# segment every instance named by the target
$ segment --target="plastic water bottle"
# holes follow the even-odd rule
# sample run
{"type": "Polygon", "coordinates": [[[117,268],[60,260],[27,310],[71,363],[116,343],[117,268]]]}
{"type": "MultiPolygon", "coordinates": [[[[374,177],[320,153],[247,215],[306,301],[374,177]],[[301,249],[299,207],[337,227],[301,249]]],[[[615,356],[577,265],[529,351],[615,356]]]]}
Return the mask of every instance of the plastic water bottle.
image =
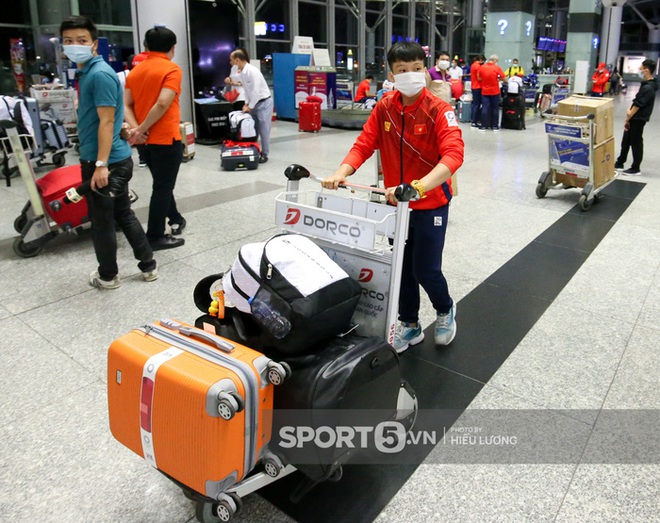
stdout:
{"type": "Polygon", "coordinates": [[[274,337],[277,339],[283,339],[291,330],[291,324],[288,319],[282,316],[271,308],[269,304],[260,300],[254,296],[247,301],[250,304],[251,312],[256,321],[274,337]]]}

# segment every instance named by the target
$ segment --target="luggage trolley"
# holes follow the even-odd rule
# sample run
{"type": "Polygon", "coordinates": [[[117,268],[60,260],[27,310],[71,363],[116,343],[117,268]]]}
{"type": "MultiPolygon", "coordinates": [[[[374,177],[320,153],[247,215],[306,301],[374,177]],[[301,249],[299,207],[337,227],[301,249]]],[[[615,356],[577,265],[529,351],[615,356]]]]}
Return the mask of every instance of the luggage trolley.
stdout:
{"type": "Polygon", "coordinates": [[[41,252],[43,245],[61,232],[76,232],[81,227],[73,228],[67,223],[59,224],[53,216],[63,207],[59,201],[54,201],[47,204],[42,195],[31,163],[22,142],[25,136],[18,133],[17,126],[15,122],[5,120],[0,122],[0,127],[6,131],[7,137],[0,139],[4,152],[13,156],[16,163],[21,177],[27,189],[29,198],[18,217],[14,220],[14,229],[21,235],[13,242],[13,250],[19,256],[25,258],[36,256],[41,252]]]}
{"type": "MultiPolygon", "coordinates": [[[[293,164],[284,171],[288,179],[287,190],[276,197],[276,222],[283,230],[309,236],[339,265],[353,278],[362,285],[362,295],[353,317],[358,335],[383,337],[389,344],[393,344],[398,308],[401,268],[403,261],[403,251],[407,237],[409,217],[409,201],[417,192],[410,187],[403,185],[396,189],[399,203],[396,207],[365,199],[343,197],[333,191],[299,191],[300,179],[309,178],[320,182],[304,167],[293,164]]],[[[384,195],[385,189],[346,183],[344,187],[372,195],[384,195]]]]}
{"type": "Polygon", "coordinates": [[[579,201],[580,208],[584,211],[588,210],[594,202],[599,199],[601,191],[611,183],[619,175],[614,169],[613,156],[606,154],[601,165],[596,170],[595,153],[595,133],[594,114],[575,117],[544,113],[540,115],[546,120],[545,129],[548,136],[549,154],[549,169],[541,174],[536,189],[536,196],[544,199],[549,189],[564,189],[573,187],[582,189],[579,201]]]}

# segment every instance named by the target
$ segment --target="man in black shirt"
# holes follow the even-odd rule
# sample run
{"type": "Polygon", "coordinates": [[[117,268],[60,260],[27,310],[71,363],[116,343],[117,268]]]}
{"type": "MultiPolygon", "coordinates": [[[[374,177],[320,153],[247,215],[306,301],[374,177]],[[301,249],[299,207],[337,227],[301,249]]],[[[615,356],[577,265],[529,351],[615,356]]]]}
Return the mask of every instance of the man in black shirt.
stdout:
{"type": "Polygon", "coordinates": [[[620,154],[615,164],[615,169],[619,170],[623,169],[630,149],[632,148],[633,163],[629,169],[621,171],[623,175],[636,176],[641,175],[641,164],[643,156],[643,130],[645,125],[649,120],[653,110],[658,84],[653,75],[656,65],[654,61],[647,59],[642,63],[639,74],[642,80],[639,90],[632,103],[631,107],[627,112],[624,128],[620,154]]]}

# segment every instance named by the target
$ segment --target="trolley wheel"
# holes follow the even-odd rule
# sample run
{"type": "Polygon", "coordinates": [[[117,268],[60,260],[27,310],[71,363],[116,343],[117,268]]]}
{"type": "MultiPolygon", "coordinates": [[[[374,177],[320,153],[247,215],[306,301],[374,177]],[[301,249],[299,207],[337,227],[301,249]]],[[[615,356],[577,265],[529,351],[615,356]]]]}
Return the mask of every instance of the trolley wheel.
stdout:
{"type": "Polygon", "coordinates": [[[275,386],[280,386],[291,372],[290,367],[287,374],[287,369],[282,365],[282,364],[271,361],[268,364],[267,378],[269,382],[275,386]]]}
{"type": "Polygon", "coordinates": [[[593,201],[594,200],[589,200],[586,195],[582,194],[580,197],[579,202],[580,207],[582,211],[587,211],[591,208],[593,201]]]}
{"type": "Polygon", "coordinates": [[[198,501],[196,508],[196,517],[200,523],[223,523],[231,521],[235,511],[226,500],[223,500],[216,504],[208,502],[198,501]]]}
{"type": "Polygon", "coordinates": [[[548,191],[547,187],[542,183],[540,181],[537,185],[536,190],[536,194],[537,198],[544,198],[546,195],[548,191]]]}
{"type": "Polygon", "coordinates": [[[187,488],[182,487],[182,491],[184,496],[188,499],[192,501],[195,501],[196,499],[195,495],[193,491],[187,488]]]}
{"type": "Polygon", "coordinates": [[[14,224],[14,228],[17,233],[21,234],[24,228],[27,223],[28,219],[26,215],[22,213],[15,219],[14,224]]]}
{"type": "Polygon", "coordinates": [[[64,153],[59,153],[61,154],[55,154],[52,159],[53,163],[56,167],[61,167],[65,165],[66,161],[64,153]]]}
{"type": "Polygon", "coordinates": [[[13,249],[15,253],[19,256],[24,258],[28,258],[36,256],[43,250],[41,245],[34,247],[27,247],[22,238],[18,237],[13,244],[13,249]]]}

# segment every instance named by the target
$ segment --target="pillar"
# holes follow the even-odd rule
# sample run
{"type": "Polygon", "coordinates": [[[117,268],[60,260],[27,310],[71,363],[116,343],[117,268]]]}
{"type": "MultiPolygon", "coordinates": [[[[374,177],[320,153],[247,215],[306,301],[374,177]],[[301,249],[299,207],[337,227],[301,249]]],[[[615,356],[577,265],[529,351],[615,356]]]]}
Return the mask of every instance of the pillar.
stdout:
{"type": "Polygon", "coordinates": [[[565,65],[575,71],[576,61],[589,61],[589,70],[594,71],[597,61],[597,52],[600,42],[599,31],[601,23],[601,8],[592,0],[570,0],[569,6],[567,43],[565,57],[565,65]]]}
{"type": "Polygon", "coordinates": [[[188,17],[187,0],[160,0],[156,2],[145,2],[138,0],[132,0],[131,5],[133,17],[133,30],[134,46],[136,54],[145,50],[142,44],[147,30],[157,25],[164,25],[175,33],[177,37],[177,42],[173,61],[181,67],[183,74],[180,98],[181,117],[182,121],[193,121],[192,80],[188,31],[188,17]]]}
{"type": "Polygon", "coordinates": [[[600,44],[599,61],[608,64],[616,65],[616,61],[619,50],[620,34],[623,6],[614,6],[612,7],[604,7],[602,17],[602,26],[600,34],[601,41],[600,44]]]}
{"type": "Polygon", "coordinates": [[[498,55],[500,67],[504,70],[512,64],[513,58],[518,58],[520,63],[527,72],[531,67],[533,57],[534,37],[534,19],[533,10],[534,4],[533,0],[491,0],[489,4],[489,11],[486,17],[486,38],[484,54],[488,58],[492,54],[498,55]]]}

